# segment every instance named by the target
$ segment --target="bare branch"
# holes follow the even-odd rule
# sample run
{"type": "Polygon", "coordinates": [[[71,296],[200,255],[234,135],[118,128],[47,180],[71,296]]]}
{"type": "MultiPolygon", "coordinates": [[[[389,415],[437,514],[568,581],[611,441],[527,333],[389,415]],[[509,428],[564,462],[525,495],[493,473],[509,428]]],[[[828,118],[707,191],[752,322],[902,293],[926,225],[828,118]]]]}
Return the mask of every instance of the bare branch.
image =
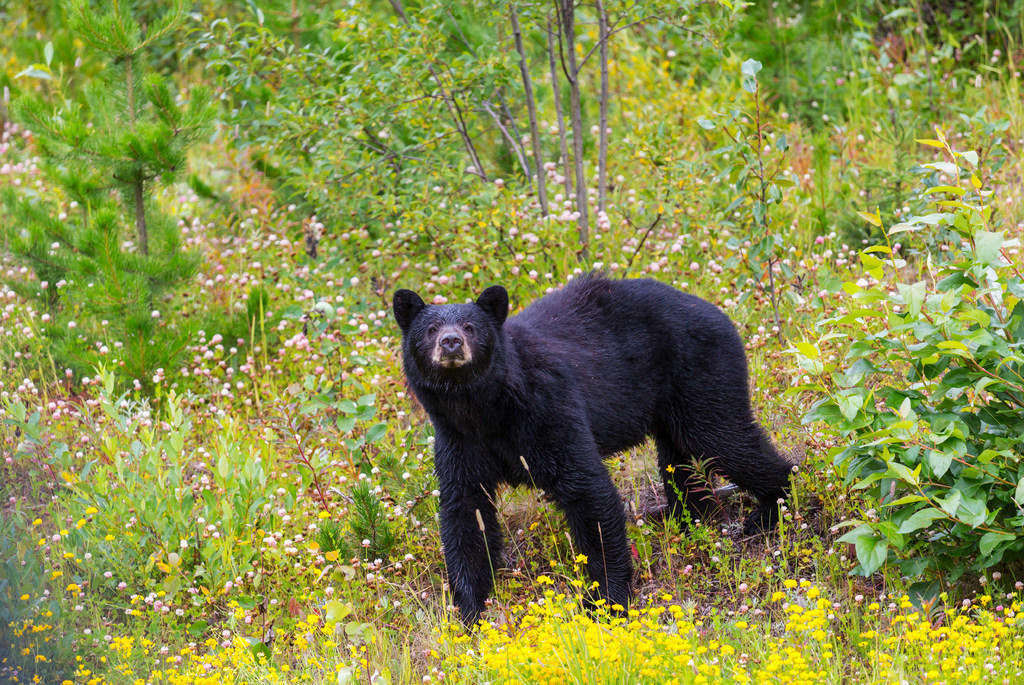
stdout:
{"type": "Polygon", "coordinates": [[[547,26],[547,40],[549,59],[549,65],[554,96],[554,102],[559,134],[561,161],[563,165],[565,196],[566,200],[573,196],[573,175],[571,169],[571,162],[569,154],[565,122],[562,106],[562,99],[558,76],[558,71],[554,47],[554,33],[552,29],[552,22],[549,15],[547,26]]]}
{"type": "Polygon", "coordinates": [[[491,117],[495,124],[514,152],[522,168],[522,171],[528,180],[530,177],[530,169],[521,145],[510,133],[502,122],[498,113],[494,111],[490,104],[486,101],[482,103],[482,107],[491,117]]]}
{"type": "Polygon", "coordinates": [[[589,236],[588,201],[584,176],[583,143],[583,128],[581,98],[578,76],[579,72],[576,62],[575,8],[571,0],[565,0],[564,5],[558,0],[558,4],[562,14],[562,28],[567,48],[567,71],[575,76],[569,80],[570,88],[570,120],[573,133],[573,157],[576,181],[576,210],[578,214],[577,226],[580,246],[579,259],[585,263],[589,260],[589,236]]]}
{"type": "MultiPolygon", "coordinates": [[[[624,277],[631,267],[636,257],[640,252],[647,239],[654,229],[659,223],[662,218],[663,214],[659,213],[651,224],[647,228],[636,249],[630,257],[629,261],[623,269],[623,275],[624,277]]],[[[628,215],[623,215],[629,225],[635,230],[636,227],[628,215]]]]}
{"type": "Polygon", "coordinates": [[[598,170],[598,211],[605,214],[607,208],[607,184],[608,121],[609,80],[608,63],[609,28],[607,11],[602,0],[595,0],[599,19],[599,41],[601,48],[599,118],[599,147],[598,170]]]}
{"type": "MultiPolygon", "coordinates": [[[[486,174],[481,163],[475,147],[469,135],[460,109],[453,96],[445,91],[441,78],[433,66],[428,64],[427,68],[441,92],[442,97],[453,120],[476,172],[482,179],[487,180],[486,174]]],[[[411,24],[400,0],[390,0],[392,7],[406,25],[411,28],[411,24]]]]}
{"type": "Polygon", "coordinates": [[[514,5],[510,5],[510,16],[516,48],[520,56],[520,68],[527,105],[531,136],[531,144],[537,176],[537,184],[538,196],[543,217],[549,215],[547,196],[544,164],[537,121],[536,108],[532,85],[517,12],[514,5]]]}
{"type": "MultiPolygon", "coordinates": [[[[579,69],[585,64],[597,49],[604,47],[609,39],[618,32],[643,24],[651,20],[660,18],[664,15],[657,14],[647,16],[625,25],[612,29],[606,34],[600,37],[597,43],[593,46],[590,49],[579,62],[579,69]]],[[[598,0],[598,6],[601,7],[602,3],[598,0]]],[[[603,9],[599,9],[599,14],[603,9]]]]}

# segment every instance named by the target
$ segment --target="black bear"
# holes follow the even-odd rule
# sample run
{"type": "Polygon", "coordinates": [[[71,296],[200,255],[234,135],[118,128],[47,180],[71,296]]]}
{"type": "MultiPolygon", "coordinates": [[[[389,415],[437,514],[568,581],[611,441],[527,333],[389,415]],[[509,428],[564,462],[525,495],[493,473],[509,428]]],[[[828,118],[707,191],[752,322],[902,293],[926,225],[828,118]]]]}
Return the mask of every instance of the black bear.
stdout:
{"type": "Polygon", "coordinates": [[[602,595],[612,603],[626,605],[631,594],[632,564],[626,536],[624,506],[602,459],[654,437],[670,513],[700,518],[707,514],[706,492],[694,475],[694,459],[705,462],[759,499],[759,506],[744,524],[748,531],[771,528],[779,517],[778,500],[786,496],[792,465],[777,452],[751,413],[745,349],[730,319],[712,304],[653,280],[613,280],[594,274],[575,280],[508,319],[509,299],[503,286],[488,287],[473,304],[428,305],[412,290],[398,290],[393,297],[393,312],[402,332],[404,368],[410,387],[428,414],[435,429],[435,471],[439,482],[441,533],[452,596],[466,624],[475,624],[493,587],[493,571],[502,557],[502,539],[495,506],[495,488],[502,483],[543,488],[560,507],[602,595]]]}

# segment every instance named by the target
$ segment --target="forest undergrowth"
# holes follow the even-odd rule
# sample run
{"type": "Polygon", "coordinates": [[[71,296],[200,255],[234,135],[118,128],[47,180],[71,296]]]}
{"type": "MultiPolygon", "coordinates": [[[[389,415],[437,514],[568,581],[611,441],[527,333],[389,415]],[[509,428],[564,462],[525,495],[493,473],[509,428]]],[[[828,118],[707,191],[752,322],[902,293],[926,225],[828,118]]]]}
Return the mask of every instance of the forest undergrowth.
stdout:
{"type": "MultiPolygon", "coordinates": [[[[760,7],[713,3],[479,3],[426,2],[353,8],[279,1],[254,12],[241,3],[134,3],[127,16],[153,27],[128,42],[81,3],[42,11],[22,2],[2,10],[5,100],[0,105],[0,255],[0,681],[64,683],[768,683],[1014,683],[1023,679],[1024,497],[1021,354],[1024,326],[1021,49],[1020,12],[1001,5],[980,19],[963,3],[776,3],[760,7]],[[498,503],[507,549],[483,623],[467,631],[450,604],[438,526],[432,428],[404,382],[391,294],[406,286],[436,304],[467,301],[496,282],[508,288],[513,311],[589,271],[662,280],[712,301],[732,317],[747,346],[755,413],[798,468],[776,532],[745,537],[740,522],[755,504],[746,494],[721,494],[715,516],[684,529],[645,515],[664,501],[652,443],[608,461],[626,508],[637,598],[623,611],[582,605],[589,578],[557,507],[536,490],[503,490],[498,503]]],[[[706,469],[709,492],[725,482],[706,469]]]]}

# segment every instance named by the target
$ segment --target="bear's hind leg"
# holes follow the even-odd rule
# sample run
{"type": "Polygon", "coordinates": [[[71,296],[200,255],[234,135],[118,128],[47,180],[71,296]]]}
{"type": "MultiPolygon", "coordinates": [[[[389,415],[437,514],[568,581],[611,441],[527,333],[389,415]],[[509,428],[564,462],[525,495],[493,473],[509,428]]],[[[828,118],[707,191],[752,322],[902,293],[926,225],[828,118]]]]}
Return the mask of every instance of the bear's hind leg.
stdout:
{"type": "Polygon", "coordinates": [[[785,500],[788,496],[793,465],[780,454],[759,425],[751,423],[749,442],[753,445],[748,454],[751,456],[726,467],[731,480],[742,488],[752,493],[758,500],[758,506],[744,521],[744,534],[751,535],[773,530],[780,517],[780,500],[785,500]],[[758,466],[754,469],[745,468],[746,463],[754,463],[758,466]]]}
{"type": "Polygon", "coordinates": [[[792,464],[779,454],[760,426],[751,417],[747,421],[730,425],[720,424],[713,430],[694,437],[700,442],[700,452],[712,458],[715,468],[732,482],[758,499],[758,506],[744,521],[744,531],[747,535],[772,530],[779,518],[779,500],[787,498],[792,464]]]}

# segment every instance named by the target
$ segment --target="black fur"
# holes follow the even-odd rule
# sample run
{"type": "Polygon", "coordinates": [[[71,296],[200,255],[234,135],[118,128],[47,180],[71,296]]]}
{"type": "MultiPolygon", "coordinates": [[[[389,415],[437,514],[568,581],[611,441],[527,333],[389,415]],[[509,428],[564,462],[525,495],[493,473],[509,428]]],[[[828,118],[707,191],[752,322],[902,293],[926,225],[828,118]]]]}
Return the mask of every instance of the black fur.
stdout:
{"type": "Polygon", "coordinates": [[[760,507],[746,520],[747,531],[770,528],[778,518],[777,500],[786,495],[791,464],[779,455],[751,414],[744,347],[729,318],[710,303],[652,280],[612,280],[593,274],[541,299],[507,321],[508,295],[501,286],[488,287],[474,304],[428,306],[411,290],[398,290],[394,296],[394,313],[403,334],[404,368],[411,388],[426,410],[435,428],[435,469],[441,493],[440,516],[446,563],[454,600],[467,624],[478,620],[493,584],[493,569],[502,557],[502,540],[493,498],[498,484],[538,486],[550,494],[564,512],[579,549],[588,559],[588,570],[607,600],[624,605],[629,601],[632,570],[622,503],[602,459],[638,444],[648,436],[654,437],[670,513],[704,519],[708,506],[693,469],[694,459],[704,461],[759,499],[760,507]]]}

